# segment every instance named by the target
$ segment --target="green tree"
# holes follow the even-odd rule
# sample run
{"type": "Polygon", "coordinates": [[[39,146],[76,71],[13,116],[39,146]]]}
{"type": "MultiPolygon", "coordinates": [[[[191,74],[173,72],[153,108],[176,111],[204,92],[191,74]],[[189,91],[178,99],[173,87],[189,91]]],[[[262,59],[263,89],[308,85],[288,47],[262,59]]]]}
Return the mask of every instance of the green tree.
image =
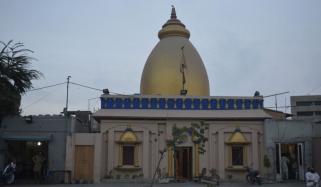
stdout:
{"type": "Polygon", "coordinates": [[[33,60],[36,60],[28,55],[34,52],[30,50],[25,48],[22,42],[14,43],[12,39],[8,43],[0,42],[2,48],[0,52],[0,123],[4,116],[13,115],[17,115],[21,111],[19,111],[21,99],[21,95],[25,93],[28,89],[32,88],[32,79],[39,79],[42,75],[39,71],[29,68],[33,60]]]}

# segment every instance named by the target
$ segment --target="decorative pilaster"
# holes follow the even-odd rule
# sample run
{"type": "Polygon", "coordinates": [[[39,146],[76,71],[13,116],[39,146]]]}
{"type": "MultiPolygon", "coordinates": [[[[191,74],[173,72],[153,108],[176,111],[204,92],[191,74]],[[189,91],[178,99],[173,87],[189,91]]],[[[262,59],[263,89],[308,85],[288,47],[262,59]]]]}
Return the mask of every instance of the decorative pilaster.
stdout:
{"type": "Polygon", "coordinates": [[[199,176],[199,144],[194,144],[194,159],[195,157],[194,162],[194,176],[197,177],[199,176]]]}
{"type": "Polygon", "coordinates": [[[259,154],[258,151],[259,151],[258,148],[258,135],[256,131],[252,131],[252,155],[253,169],[258,169],[259,158],[258,155],[259,154]]]}
{"type": "Polygon", "coordinates": [[[142,143],[143,149],[143,156],[142,163],[143,171],[143,175],[145,179],[150,177],[153,174],[149,173],[150,169],[149,170],[150,165],[150,161],[151,159],[149,154],[150,152],[149,132],[148,130],[144,130],[143,135],[143,145],[142,143]]]}
{"type": "Polygon", "coordinates": [[[115,152],[114,147],[115,143],[114,136],[114,130],[110,130],[108,133],[108,147],[107,145],[108,151],[107,150],[108,157],[107,157],[108,159],[107,164],[108,172],[112,170],[115,166],[114,167],[114,163],[117,164],[114,161],[114,150],[115,152]]]}
{"type": "Polygon", "coordinates": [[[123,147],[122,146],[124,145],[119,144],[118,148],[119,147],[118,165],[118,166],[122,166],[123,165],[122,161],[123,155],[123,147]]]}
{"type": "Polygon", "coordinates": [[[224,137],[224,133],[223,131],[219,131],[218,136],[218,153],[219,151],[218,156],[218,169],[219,175],[224,177],[225,175],[225,166],[226,168],[225,164],[226,160],[224,150],[225,150],[224,137]]]}
{"type": "Polygon", "coordinates": [[[139,152],[138,148],[139,150],[139,145],[135,145],[134,150],[134,164],[137,168],[139,166],[138,159],[138,150],[139,152]]]}
{"type": "Polygon", "coordinates": [[[167,148],[168,152],[167,150],[168,154],[167,157],[168,163],[167,172],[169,177],[173,177],[173,151],[172,146],[169,146],[168,144],[168,150],[167,148]]]}
{"type": "MultiPolygon", "coordinates": [[[[228,167],[232,167],[232,146],[228,146],[227,149],[227,157],[229,158],[225,159],[225,165],[228,167]]],[[[244,151],[243,154],[244,156],[244,151]]]]}
{"type": "Polygon", "coordinates": [[[243,147],[243,156],[244,160],[243,158],[244,162],[243,165],[246,166],[248,166],[248,147],[250,146],[246,145],[243,147]]]}

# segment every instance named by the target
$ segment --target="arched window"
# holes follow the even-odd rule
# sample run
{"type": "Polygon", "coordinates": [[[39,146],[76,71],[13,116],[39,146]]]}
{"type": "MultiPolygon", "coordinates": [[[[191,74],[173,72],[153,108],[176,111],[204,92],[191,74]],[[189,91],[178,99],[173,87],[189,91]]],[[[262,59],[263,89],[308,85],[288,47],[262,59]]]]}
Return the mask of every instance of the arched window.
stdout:
{"type": "Polygon", "coordinates": [[[246,139],[246,138],[241,131],[240,128],[236,128],[232,135],[231,135],[229,139],[226,143],[228,146],[228,168],[244,168],[247,164],[247,146],[249,143],[246,139]]]}
{"type": "Polygon", "coordinates": [[[140,144],[136,135],[131,128],[127,128],[123,134],[120,137],[119,141],[116,142],[119,144],[119,167],[126,166],[138,166],[138,144],[140,144]]]}

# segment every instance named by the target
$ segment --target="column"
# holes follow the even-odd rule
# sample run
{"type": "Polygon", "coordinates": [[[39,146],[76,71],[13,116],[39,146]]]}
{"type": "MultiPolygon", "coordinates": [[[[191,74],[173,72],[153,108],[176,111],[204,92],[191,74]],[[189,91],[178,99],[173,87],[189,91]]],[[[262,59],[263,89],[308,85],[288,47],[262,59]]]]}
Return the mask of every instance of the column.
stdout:
{"type": "Polygon", "coordinates": [[[226,160],[225,155],[225,148],[224,150],[225,146],[224,137],[224,132],[220,131],[219,130],[218,137],[218,144],[217,142],[218,148],[218,156],[219,154],[218,163],[218,170],[220,177],[221,175],[223,180],[224,179],[225,173],[225,164],[226,160]]]}
{"type": "Polygon", "coordinates": [[[194,176],[197,177],[199,176],[199,144],[194,144],[194,159],[195,157],[194,162],[194,176]]]}
{"type": "MultiPolygon", "coordinates": [[[[118,144],[118,166],[122,166],[123,165],[122,161],[123,149],[123,145],[122,144],[118,144]]],[[[136,151],[136,148],[133,150],[136,151]]]]}
{"type": "Polygon", "coordinates": [[[107,164],[108,172],[107,170],[108,174],[114,167],[114,154],[115,152],[114,147],[115,143],[114,136],[114,130],[110,130],[108,133],[108,145],[107,149],[108,149],[107,153],[108,157],[107,164]]]}
{"type": "Polygon", "coordinates": [[[168,146],[167,151],[168,155],[167,156],[168,165],[167,168],[167,172],[169,177],[173,177],[173,151],[172,146],[168,146]]]}
{"type": "Polygon", "coordinates": [[[101,161],[102,151],[101,147],[102,145],[102,134],[94,134],[94,140],[95,138],[94,147],[94,169],[93,173],[94,177],[94,181],[95,183],[99,183],[102,176],[101,170],[102,172],[102,164],[101,166],[102,159],[101,161]]]}
{"type": "Polygon", "coordinates": [[[259,160],[258,155],[259,154],[258,151],[259,151],[258,148],[258,136],[256,131],[252,131],[252,155],[253,165],[253,169],[257,169],[256,170],[258,169],[258,164],[259,160]]]}
{"type": "Polygon", "coordinates": [[[143,135],[143,157],[142,162],[143,172],[144,178],[149,178],[149,171],[148,173],[149,169],[147,168],[151,167],[149,165],[150,161],[149,163],[150,158],[149,151],[149,134],[148,130],[144,130],[143,135]]]}

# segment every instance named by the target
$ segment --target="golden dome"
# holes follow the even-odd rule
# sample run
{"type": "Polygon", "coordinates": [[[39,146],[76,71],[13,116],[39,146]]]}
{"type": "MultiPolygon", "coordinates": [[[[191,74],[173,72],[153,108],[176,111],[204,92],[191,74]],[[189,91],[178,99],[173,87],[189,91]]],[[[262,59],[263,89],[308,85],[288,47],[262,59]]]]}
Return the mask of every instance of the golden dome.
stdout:
{"type": "Polygon", "coordinates": [[[163,26],[158,35],[160,40],[152,51],[147,60],[142,75],[140,88],[141,94],[148,95],[181,95],[181,90],[187,90],[187,95],[194,96],[209,96],[209,83],[207,73],[201,58],[197,51],[189,40],[190,32],[185,27],[185,25],[178,20],[176,16],[175,8],[173,6],[172,10],[171,17],[163,26]]]}

